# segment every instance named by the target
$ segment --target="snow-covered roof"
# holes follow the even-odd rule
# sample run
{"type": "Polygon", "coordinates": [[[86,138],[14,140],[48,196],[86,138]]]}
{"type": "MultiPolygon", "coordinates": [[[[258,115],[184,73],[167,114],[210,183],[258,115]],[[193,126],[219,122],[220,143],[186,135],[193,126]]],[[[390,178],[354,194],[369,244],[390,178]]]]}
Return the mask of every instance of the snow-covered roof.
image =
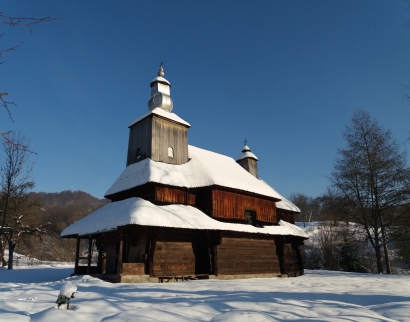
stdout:
{"type": "Polygon", "coordinates": [[[236,160],[238,161],[242,159],[247,158],[249,157],[254,159],[258,161],[258,159],[254,153],[252,153],[249,147],[246,143],[246,139],[245,142],[245,144],[242,150],[241,156],[240,154],[236,160]]]}
{"type": "Polygon", "coordinates": [[[290,211],[300,213],[301,211],[297,206],[287,199],[278,193],[275,189],[268,185],[265,181],[261,180],[261,181],[271,189],[275,191],[280,197],[281,201],[275,203],[277,208],[290,211]]]}
{"type": "Polygon", "coordinates": [[[185,205],[177,204],[162,206],[158,206],[146,200],[139,198],[131,198],[116,202],[111,203],[103,207],[64,229],[60,236],[65,237],[76,235],[80,236],[104,232],[116,229],[121,226],[133,224],[143,226],[165,227],[174,228],[206,230],[234,231],[252,233],[259,233],[273,235],[287,235],[296,236],[307,238],[306,233],[299,227],[283,221],[279,221],[279,226],[267,226],[263,228],[259,228],[246,224],[241,224],[220,222],[211,218],[197,208],[185,205]]]}
{"type": "Polygon", "coordinates": [[[151,86],[152,84],[152,83],[157,82],[163,83],[167,84],[171,86],[170,82],[163,77],[161,76],[159,76],[155,78],[151,81],[151,86]]]}
{"type": "Polygon", "coordinates": [[[177,115],[175,113],[169,112],[159,107],[157,107],[150,111],[146,114],[133,121],[129,126],[130,127],[134,125],[136,123],[147,117],[148,115],[155,114],[173,121],[187,126],[187,127],[191,127],[189,123],[185,121],[177,115]]]}
{"type": "Polygon", "coordinates": [[[180,187],[193,188],[203,187],[215,185],[239,190],[273,198],[280,200],[284,198],[268,185],[251,174],[243,168],[230,157],[202,149],[192,146],[188,146],[190,159],[187,163],[180,165],[175,165],[159,162],[155,162],[148,158],[128,166],[104,195],[108,196],[123,191],[151,182],[180,187]]]}
{"type": "Polygon", "coordinates": [[[258,160],[258,159],[255,154],[249,151],[247,151],[242,153],[238,156],[237,160],[240,160],[246,158],[252,158],[256,160],[258,160]]]}

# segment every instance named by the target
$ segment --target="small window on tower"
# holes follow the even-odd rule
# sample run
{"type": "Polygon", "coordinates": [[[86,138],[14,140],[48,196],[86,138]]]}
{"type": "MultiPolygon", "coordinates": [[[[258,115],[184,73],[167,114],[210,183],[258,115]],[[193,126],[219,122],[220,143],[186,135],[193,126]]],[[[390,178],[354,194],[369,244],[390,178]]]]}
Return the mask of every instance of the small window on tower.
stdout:
{"type": "Polygon", "coordinates": [[[173,148],[172,147],[168,147],[168,157],[174,157],[173,150],[173,148]]]}

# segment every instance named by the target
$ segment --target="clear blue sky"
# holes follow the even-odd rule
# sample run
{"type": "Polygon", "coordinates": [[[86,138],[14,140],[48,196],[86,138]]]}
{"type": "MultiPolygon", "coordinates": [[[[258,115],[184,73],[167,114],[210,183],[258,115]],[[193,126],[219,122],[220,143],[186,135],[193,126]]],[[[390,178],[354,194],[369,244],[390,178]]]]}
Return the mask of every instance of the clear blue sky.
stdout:
{"type": "Polygon", "coordinates": [[[4,55],[0,70],[0,91],[9,93],[8,99],[18,104],[12,111],[14,123],[9,120],[6,111],[0,109],[0,129],[20,131],[31,139],[31,148],[38,153],[31,158],[34,163],[35,191],[56,192],[64,190],[82,190],[100,198],[125,168],[128,139],[128,124],[148,111],[147,102],[150,96],[149,83],[156,75],[161,59],[165,59],[165,77],[170,81],[175,113],[190,123],[189,144],[237,158],[246,138],[253,152],[259,157],[259,175],[285,197],[296,191],[314,197],[326,191],[337,149],[344,146],[342,132],[356,109],[365,109],[385,127],[391,129],[395,138],[406,147],[405,141],[410,129],[410,105],[404,96],[403,84],[410,84],[410,27],[405,25],[410,19],[409,3],[403,0],[283,1],[196,1],[188,0],[162,1],[4,0],[0,5],[0,11],[11,16],[57,17],[61,20],[35,26],[31,35],[28,29],[0,27],[5,34],[0,40],[1,49],[24,41],[18,50],[4,55]]]}

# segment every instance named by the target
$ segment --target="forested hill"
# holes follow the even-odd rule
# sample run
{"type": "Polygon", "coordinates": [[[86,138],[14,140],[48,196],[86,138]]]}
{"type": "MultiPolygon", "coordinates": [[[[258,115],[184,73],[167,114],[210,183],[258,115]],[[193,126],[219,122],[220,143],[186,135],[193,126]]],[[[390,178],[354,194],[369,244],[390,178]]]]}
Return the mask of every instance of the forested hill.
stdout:
{"type": "MultiPolygon", "coordinates": [[[[69,191],[69,190],[58,193],[32,192],[28,194],[29,204],[21,220],[24,224],[28,224],[32,228],[42,226],[45,233],[40,235],[38,234],[28,235],[23,233],[17,241],[16,252],[42,260],[74,261],[75,243],[75,239],[60,239],[59,236],[63,229],[98,209],[109,203],[109,199],[98,199],[83,191],[69,191]]],[[[0,259],[3,251],[5,250],[1,248],[0,259]]]]}
{"type": "Polygon", "coordinates": [[[29,198],[38,200],[43,206],[52,206],[57,205],[66,206],[74,204],[80,204],[89,206],[95,209],[95,205],[100,205],[96,208],[98,208],[110,202],[106,199],[98,199],[87,193],[79,190],[77,191],[66,190],[61,192],[52,193],[38,192],[33,192],[29,193],[29,198]]]}
{"type": "Polygon", "coordinates": [[[94,211],[102,207],[110,202],[108,199],[98,199],[83,191],[72,191],[68,190],[57,193],[31,192],[28,196],[34,204],[30,212],[33,212],[45,222],[50,222],[53,227],[53,231],[59,234],[64,228],[94,211]]]}

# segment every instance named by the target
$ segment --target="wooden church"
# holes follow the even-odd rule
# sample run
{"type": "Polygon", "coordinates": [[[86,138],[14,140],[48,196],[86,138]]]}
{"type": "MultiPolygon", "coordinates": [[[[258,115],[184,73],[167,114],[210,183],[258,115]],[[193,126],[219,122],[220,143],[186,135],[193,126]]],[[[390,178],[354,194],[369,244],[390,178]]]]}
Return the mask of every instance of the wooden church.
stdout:
{"type": "Polygon", "coordinates": [[[161,65],[157,77],[151,81],[151,97],[148,103],[149,112],[136,120],[129,126],[130,130],[126,168],[105,194],[111,203],[66,228],[60,235],[65,238],[77,238],[77,243],[74,275],[88,274],[116,282],[135,282],[217,278],[221,279],[254,277],[297,276],[303,273],[303,265],[299,248],[307,237],[304,231],[294,225],[294,215],[301,211],[258,177],[258,160],[246,143],[236,161],[230,157],[188,145],[188,130],[191,125],[172,112],[173,104],[170,94],[171,85],[164,77],[164,72],[161,65]]]}

